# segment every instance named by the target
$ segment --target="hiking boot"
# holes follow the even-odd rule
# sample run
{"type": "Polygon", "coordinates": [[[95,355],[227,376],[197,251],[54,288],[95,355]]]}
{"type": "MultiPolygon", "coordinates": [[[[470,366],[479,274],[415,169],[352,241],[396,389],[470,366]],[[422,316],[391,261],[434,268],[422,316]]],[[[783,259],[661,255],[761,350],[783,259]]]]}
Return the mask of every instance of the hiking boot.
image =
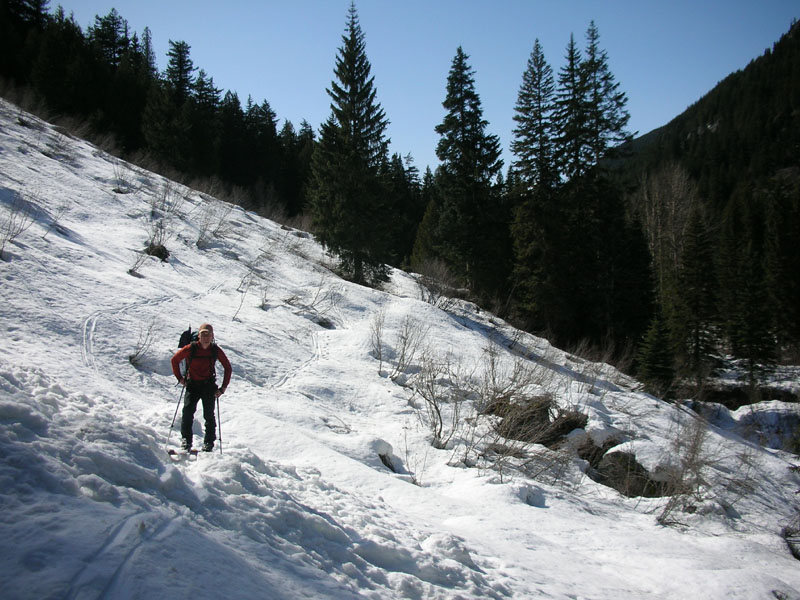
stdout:
{"type": "Polygon", "coordinates": [[[214,442],[210,442],[204,442],[202,449],[205,452],[210,452],[213,450],[214,446],[214,442]]]}
{"type": "Polygon", "coordinates": [[[181,449],[187,451],[191,450],[192,446],[192,442],[191,439],[186,438],[182,438],[181,445],[181,449]]]}

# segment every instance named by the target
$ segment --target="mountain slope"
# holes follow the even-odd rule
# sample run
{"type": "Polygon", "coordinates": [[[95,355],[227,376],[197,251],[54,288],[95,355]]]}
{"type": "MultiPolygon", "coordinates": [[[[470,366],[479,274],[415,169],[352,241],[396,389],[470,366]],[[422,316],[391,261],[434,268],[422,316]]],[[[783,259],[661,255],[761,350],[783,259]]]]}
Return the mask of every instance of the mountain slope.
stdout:
{"type": "Polygon", "coordinates": [[[0,350],[0,532],[5,542],[0,568],[6,598],[642,598],[729,598],[800,597],[800,572],[779,532],[797,517],[796,457],[747,443],[734,432],[737,414],[727,414],[731,429],[702,428],[690,511],[670,513],[683,527],[664,527],[656,521],[669,505],[667,498],[627,498],[585,476],[591,470],[575,449],[614,441],[608,459],[632,455],[653,475],[669,473],[687,453],[680,443],[699,421],[687,408],[667,404],[640,392],[638,384],[606,365],[585,362],[521,332],[468,304],[453,304],[447,312],[419,300],[416,280],[396,270],[384,292],[342,282],[330,268],[331,261],[312,238],[123,163],[0,100],[0,199],[4,219],[30,219],[29,226],[3,245],[0,350]],[[233,383],[220,401],[221,452],[175,462],[164,451],[178,436],[170,426],[181,396],[168,364],[182,329],[209,320],[234,367],[233,383]],[[493,460],[490,419],[472,411],[489,364],[498,381],[520,364],[534,374],[533,391],[587,416],[587,426],[570,434],[560,449],[517,445],[520,456],[493,460]],[[443,402],[444,426],[457,428],[445,449],[434,449],[424,399],[409,388],[431,363],[448,364],[436,384],[473,382],[472,394],[443,402]],[[402,361],[402,339],[417,335],[416,352],[396,381],[387,375],[402,361]],[[140,253],[155,237],[171,252],[167,263],[140,253]],[[128,358],[142,350],[135,367],[128,358]]]}

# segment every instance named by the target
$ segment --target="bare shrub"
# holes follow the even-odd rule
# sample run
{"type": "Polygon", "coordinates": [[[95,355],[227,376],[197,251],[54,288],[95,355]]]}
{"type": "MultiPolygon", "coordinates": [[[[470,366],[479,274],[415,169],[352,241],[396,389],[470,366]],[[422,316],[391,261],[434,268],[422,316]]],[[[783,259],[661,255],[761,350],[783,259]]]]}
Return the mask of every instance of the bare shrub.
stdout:
{"type": "Polygon", "coordinates": [[[168,223],[165,219],[158,219],[149,223],[148,230],[148,241],[145,250],[145,254],[159,258],[162,262],[166,262],[169,257],[169,252],[166,247],[165,243],[169,234],[168,223]]]}
{"type": "Polygon", "coordinates": [[[7,244],[12,242],[32,225],[33,221],[33,209],[35,205],[32,201],[16,196],[5,207],[0,225],[0,258],[2,258],[7,244]]]}
{"type": "MultiPolygon", "coordinates": [[[[176,190],[172,182],[165,182],[158,193],[150,197],[150,211],[149,218],[145,220],[145,229],[147,237],[147,242],[144,250],[144,254],[157,257],[162,261],[167,261],[170,254],[167,248],[167,243],[173,234],[173,225],[176,218],[180,216],[180,212],[183,205],[184,199],[176,190]]],[[[143,262],[137,259],[136,264],[128,272],[134,275],[143,262]]]]}
{"type": "Polygon", "coordinates": [[[421,458],[418,454],[411,452],[408,440],[408,435],[409,425],[403,426],[404,434],[404,454],[405,458],[404,463],[414,485],[421,486],[427,465],[428,457],[428,451],[427,447],[421,458]]]}
{"type": "Polygon", "coordinates": [[[424,327],[421,322],[406,314],[401,324],[401,327],[397,336],[395,346],[395,364],[390,376],[393,381],[397,381],[401,377],[406,375],[420,349],[421,343],[426,337],[428,332],[428,328],[424,327]]]}
{"type": "Polygon", "coordinates": [[[257,277],[252,269],[248,269],[237,287],[237,291],[241,294],[240,302],[232,318],[233,321],[235,321],[243,305],[246,296],[253,282],[257,277]]]}
{"type": "Polygon", "coordinates": [[[142,277],[139,270],[148,258],[148,254],[143,251],[134,251],[134,261],[133,265],[129,268],[127,272],[131,275],[135,277],[142,277]]]}
{"type": "Polygon", "coordinates": [[[512,360],[500,360],[504,356],[499,347],[494,345],[485,349],[478,377],[465,377],[461,385],[470,387],[469,395],[473,398],[477,411],[472,419],[466,419],[465,423],[474,430],[466,438],[472,446],[464,448],[465,454],[462,460],[465,464],[486,464],[503,478],[509,472],[521,472],[532,478],[547,477],[555,482],[571,464],[571,453],[559,447],[564,437],[575,429],[584,428],[589,418],[575,408],[563,408],[555,404],[551,391],[553,375],[551,371],[518,355],[512,360]]]}
{"type": "Polygon", "coordinates": [[[45,239],[54,228],[61,233],[65,233],[65,230],[61,226],[61,220],[68,211],[70,207],[68,200],[63,200],[56,208],[52,215],[50,215],[49,223],[44,234],[43,234],[41,239],[45,239]]]}
{"type": "Polygon", "coordinates": [[[208,247],[214,238],[224,238],[228,233],[229,222],[228,221],[230,215],[234,208],[234,204],[207,201],[199,225],[199,235],[196,243],[197,247],[202,248],[208,247]]]}
{"type": "Polygon", "coordinates": [[[454,299],[464,295],[464,290],[460,288],[458,280],[451,272],[444,261],[437,259],[427,259],[418,267],[419,275],[417,281],[420,297],[424,301],[445,311],[452,307],[454,299]]]}
{"type": "Polygon", "coordinates": [[[451,356],[443,358],[426,353],[422,356],[420,369],[413,377],[412,385],[413,393],[411,401],[418,397],[422,400],[422,405],[418,411],[419,417],[432,436],[432,447],[439,449],[444,449],[456,433],[461,423],[461,410],[465,397],[450,384],[450,376],[452,372],[451,356]]]}
{"type": "Polygon", "coordinates": [[[702,501],[710,486],[708,477],[705,472],[709,464],[709,455],[705,447],[708,437],[708,423],[700,417],[695,417],[678,425],[672,443],[671,454],[674,459],[665,479],[665,494],[670,496],[656,520],[663,525],[677,524],[674,514],[679,511],[694,512],[698,503],[702,501]]]}
{"type": "Polygon", "coordinates": [[[138,367],[140,365],[143,358],[150,348],[155,339],[156,333],[157,333],[155,319],[148,324],[146,328],[140,328],[136,344],[132,353],[128,356],[129,362],[133,365],[138,367]]]}
{"type": "Polygon", "coordinates": [[[370,327],[370,342],[373,356],[378,360],[378,374],[382,375],[383,357],[383,334],[385,319],[385,312],[382,310],[378,310],[374,315],[370,327]]]}
{"type": "Polygon", "coordinates": [[[130,171],[125,163],[119,160],[113,160],[114,187],[112,189],[115,193],[122,194],[128,194],[136,190],[131,183],[130,176],[130,171]]]}
{"type": "Polygon", "coordinates": [[[795,515],[790,524],[782,528],[781,535],[785,541],[791,553],[795,559],[800,560],[800,510],[795,515]]]}
{"type": "Polygon", "coordinates": [[[334,319],[331,315],[338,310],[341,294],[341,287],[330,285],[330,274],[322,273],[316,286],[308,293],[299,293],[291,296],[284,301],[288,304],[297,307],[306,312],[311,319],[319,325],[325,328],[330,329],[334,327],[334,319]]]}
{"type": "Polygon", "coordinates": [[[151,218],[157,219],[160,218],[170,221],[179,216],[184,203],[185,198],[177,191],[173,182],[169,181],[165,181],[158,193],[151,196],[150,200],[151,218]]]}

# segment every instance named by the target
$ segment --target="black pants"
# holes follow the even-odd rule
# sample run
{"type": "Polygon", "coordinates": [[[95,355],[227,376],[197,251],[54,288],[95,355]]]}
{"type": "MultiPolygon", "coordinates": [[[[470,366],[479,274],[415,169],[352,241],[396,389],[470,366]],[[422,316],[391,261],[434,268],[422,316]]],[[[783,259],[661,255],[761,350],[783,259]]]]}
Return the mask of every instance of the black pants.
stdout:
{"type": "Polygon", "coordinates": [[[204,442],[212,442],[216,440],[215,393],[218,388],[212,379],[207,381],[197,382],[188,381],[186,385],[184,404],[182,413],[181,432],[182,437],[189,440],[193,438],[192,427],[195,413],[198,402],[202,400],[203,412],[205,423],[205,431],[204,442]]]}

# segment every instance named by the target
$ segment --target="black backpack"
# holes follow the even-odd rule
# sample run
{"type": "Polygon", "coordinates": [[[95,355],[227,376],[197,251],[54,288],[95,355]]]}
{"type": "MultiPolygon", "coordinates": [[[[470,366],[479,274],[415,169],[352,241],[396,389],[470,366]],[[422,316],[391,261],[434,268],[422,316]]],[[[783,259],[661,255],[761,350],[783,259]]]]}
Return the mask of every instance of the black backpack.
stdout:
{"type": "Polygon", "coordinates": [[[178,348],[182,348],[190,343],[198,341],[199,337],[199,332],[193,332],[190,325],[189,328],[182,333],[179,340],[178,348]]]}
{"type": "MultiPolygon", "coordinates": [[[[182,348],[191,343],[191,349],[189,357],[186,360],[186,365],[184,373],[188,375],[190,362],[194,357],[199,340],[199,332],[192,332],[191,325],[189,328],[182,333],[179,340],[178,348],[182,348]]],[[[217,347],[216,343],[212,343],[212,353],[211,357],[212,363],[212,373],[214,374],[214,378],[216,381],[216,373],[215,364],[217,360],[217,347]]]]}

